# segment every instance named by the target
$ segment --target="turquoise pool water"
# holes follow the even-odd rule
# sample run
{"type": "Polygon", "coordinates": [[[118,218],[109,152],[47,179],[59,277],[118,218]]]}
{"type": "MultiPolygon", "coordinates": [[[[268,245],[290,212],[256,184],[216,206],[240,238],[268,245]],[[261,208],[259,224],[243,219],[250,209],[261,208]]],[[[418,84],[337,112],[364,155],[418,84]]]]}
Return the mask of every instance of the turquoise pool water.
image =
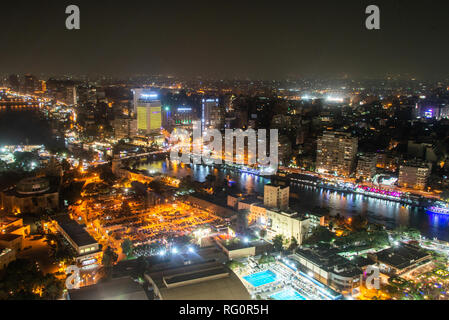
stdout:
{"type": "Polygon", "coordinates": [[[272,298],[276,300],[306,300],[303,296],[296,291],[290,288],[289,288],[276,293],[276,294],[271,295],[270,298],[272,298]]]}
{"type": "Polygon", "coordinates": [[[257,287],[273,282],[277,280],[277,277],[275,273],[270,270],[266,270],[266,271],[261,272],[250,275],[243,277],[247,282],[249,282],[252,286],[257,287]]]}

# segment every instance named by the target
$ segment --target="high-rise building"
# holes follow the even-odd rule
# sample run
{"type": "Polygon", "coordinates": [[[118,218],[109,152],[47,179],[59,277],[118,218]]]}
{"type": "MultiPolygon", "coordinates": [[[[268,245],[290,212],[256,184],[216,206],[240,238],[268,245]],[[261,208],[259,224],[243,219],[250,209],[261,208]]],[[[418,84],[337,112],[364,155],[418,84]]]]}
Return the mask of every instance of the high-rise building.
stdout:
{"type": "Polygon", "coordinates": [[[114,130],[114,134],[115,138],[119,140],[122,139],[135,136],[137,133],[137,120],[128,118],[117,118],[112,121],[112,125],[114,130]]]}
{"type": "Polygon", "coordinates": [[[375,154],[363,154],[358,156],[357,166],[356,173],[356,178],[360,178],[364,180],[369,180],[375,175],[376,171],[376,169],[377,159],[375,154]]]}
{"type": "Polygon", "coordinates": [[[224,111],[219,104],[219,99],[214,99],[208,98],[210,99],[202,99],[201,119],[202,123],[202,130],[209,129],[221,129],[224,125],[225,115],[224,111]]]}
{"type": "Polygon", "coordinates": [[[412,188],[420,190],[424,190],[427,186],[427,182],[431,172],[430,166],[425,164],[421,163],[414,162],[414,163],[409,162],[404,165],[401,165],[399,171],[398,185],[401,187],[412,188]]]}
{"type": "Polygon", "coordinates": [[[43,80],[39,80],[38,84],[38,88],[36,89],[36,93],[45,93],[47,90],[46,82],[43,80]]]}
{"type": "Polygon", "coordinates": [[[69,105],[76,105],[77,103],[77,95],[76,86],[69,86],[67,87],[66,88],[66,95],[65,102],[69,105]]]}
{"type": "Polygon", "coordinates": [[[289,187],[277,186],[270,184],[264,185],[264,205],[269,208],[274,208],[282,210],[288,209],[289,203],[289,187]]]}
{"type": "Polygon", "coordinates": [[[134,103],[133,107],[137,115],[137,128],[140,133],[145,134],[149,134],[159,132],[162,126],[162,107],[161,102],[159,99],[159,95],[156,93],[142,89],[134,89],[134,103]]]}
{"type": "Polygon", "coordinates": [[[355,168],[355,163],[358,144],[358,138],[352,137],[349,133],[331,132],[324,132],[322,136],[318,138],[317,145],[316,168],[317,172],[322,173],[335,173],[341,176],[350,176],[355,168]]]}
{"type": "Polygon", "coordinates": [[[20,88],[20,85],[19,76],[15,74],[11,74],[13,75],[10,75],[8,81],[9,79],[9,84],[12,90],[18,92],[20,88]]]}
{"type": "Polygon", "coordinates": [[[24,77],[24,89],[26,93],[30,93],[30,94],[34,93],[36,89],[38,86],[38,79],[34,76],[30,74],[26,74],[24,77]]]}
{"type": "Polygon", "coordinates": [[[300,217],[296,212],[285,212],[281,210],[266,210],[267,220],[267,225],[269,233],[273,236],[278,235],[282,235],[286,239],[290,241],[294,237],[300,246],[307,236],[309,232],[310,224],[310,220],[304,217],[300,217]]]}
{"type": "Polygon", "coordinates": [[[193,109],[191,107],[181,106],[182,107],[174,108],[174,109],[172,113],[172,117],[173,125],[176,127],[184,127],[191,128],[193,125],[193,121],[197,120],[196,119],[193,109]]]}

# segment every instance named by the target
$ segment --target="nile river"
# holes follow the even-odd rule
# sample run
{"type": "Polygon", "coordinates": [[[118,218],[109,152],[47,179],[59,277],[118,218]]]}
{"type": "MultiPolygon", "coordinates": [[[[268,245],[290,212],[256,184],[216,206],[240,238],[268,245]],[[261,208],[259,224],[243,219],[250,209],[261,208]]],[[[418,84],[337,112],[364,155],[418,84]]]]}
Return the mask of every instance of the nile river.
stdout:
{"type": "MultiPolygon", "coordinates": [[[[445,216],[433,214],[427,214],[423,209],[407,206],[394,202],[372,198],[361,195],[328,190],[302,185],[293,184],[290,191],[298,196],[290,198],[290,206],[296,210],[314,212],[319,208],[328,208],[331,215],[339,214],[347,217],[359,215],[366,217],[370,222],[384,225],[391,229],[399,226],[408,226],[420,230],[424,236],[431,238],[435,237],[441,240],[449,241],[449,216],[445,216]]],[[[228,175],[235,183],[236,189],[243,193],[263,195],[264,184],[270,183],[270,179],[245,173],[227,170],[218,170],[214,168],[200,165],[188,166],[170,163],[167,159],[141,164],[137,169],[159,172],[176,177],[183,177],[190,175],[197,181],[203,182],[208,174],[214,174],[219,182],[223,182],[228,175]]]]}

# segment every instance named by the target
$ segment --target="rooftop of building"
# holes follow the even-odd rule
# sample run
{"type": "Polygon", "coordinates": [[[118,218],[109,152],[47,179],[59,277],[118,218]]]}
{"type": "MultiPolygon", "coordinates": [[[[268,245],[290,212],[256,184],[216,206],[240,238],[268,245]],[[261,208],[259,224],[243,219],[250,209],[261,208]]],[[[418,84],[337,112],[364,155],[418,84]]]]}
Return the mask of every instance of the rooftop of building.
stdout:
{"type": "Polygon", "coordinates": [[[75,221],[71,219],[67,216],[59,216],[54,219],[58,224],[76,244],[80,247],[89,245],[98,243],[95,240],[82,226],[75,221]]]}
{"type": "Polygon", "coordinates": [[[189,265],[173,267],[156,271],[154,270],[148,272],[147,276],[151,278],[158,288],[163,300],[249,300],[250,296],[240,279],[229,269],[222,264],[214,261],[207,261],[189,265]]]}
{"type": "Polygon", "coordinates": [[[256,196],[244,196],[238,201],[246,204],[255,205],[263,206],[263,202],[256,196]]]}
{"type": "Polygon", "coordinates": [[[272,208],[266,207],[268,212],[270,211],[287,217],[292,218],[299,219],[297,220],[303,221],[308,219],[305,214],[302,214],[297,211],[290,208],[286,209],[272,208]]]}
{"type": "Polygon", "coordinates": [[[401,243],[400,245],[391,247],[387,249],[381,251],[374,254],[377,258],[378,262],[384,263],[393,267],[400,270],[408,267],[423,259],[431,258],[430,254],[424,251],[419,248],[409,244],[401,243]]]}
{"type": "Polygon", "coordinates": [[[265,184],[265,187],[273,187],[283,189],[289,188],[289,186],[282,185],[280,184],[273,183],[272,183],[265,184]]]}
{"type": "Polygon", "coordinates": [[[302,247],[297,249],[295,255],[301,256],[311,262],[323,269],[329,272],[345,277],[355,277],[361,274],[363,272],[359,267],[352,263],[347,259],[343,257],[338,254],[339,250],[335,248],[324,248],[312,247],[306,248],[302,247]]]}
{"type": "Polygon", "coordinates": [[[143,287],[130,277],[121,277],[97,283],[97,284],[85,287],[79,289],[69,290],[69,299],[72,300],[148,300],[148,297],[143,287]]]}

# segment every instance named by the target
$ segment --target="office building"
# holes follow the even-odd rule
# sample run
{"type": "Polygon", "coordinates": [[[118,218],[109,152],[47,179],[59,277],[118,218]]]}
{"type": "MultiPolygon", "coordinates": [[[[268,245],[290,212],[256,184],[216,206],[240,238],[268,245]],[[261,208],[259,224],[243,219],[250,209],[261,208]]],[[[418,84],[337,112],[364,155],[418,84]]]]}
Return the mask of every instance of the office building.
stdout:
{"type": "Polygon", "coordinates": [[[139,133],[145,135],[160,132],[162,125],[162,106],[158,94],[153,92],[140,89],[134,89],[134,103],[133,107],[137,115],[137,128],[139,133]]]}
{"type": "Polygon", "coordinates": [[[409,162],[404,165],[401,165],[399,171],[398,185],[401,187],[417,189],[418,190],[424,190],[427,186],[427,182],[431,172],[431,168],[427,165],[422,163],[414,162],[409,162]]]}
{"type": "Polygon", "coordinates": [[[264,205],[268,208],[274,208],[284,210],[288,208],[289,204],[289,187],[280,186],[276,186],[271,184],[264,185],[264,205]]]}
{"type": "Polygon", "coordinates": [[[225,115],[224,111],[219,104],[219,99],[214,98],[214,99],[209,98],[202,100],[201,118],[202,124],[202,130],[209,129],[217,129],[221,130],[224,125],[225,115]]]}
{"type": "Polygon", "coordinates": [[[308,218],[301,216],[296,212],[288,210],[278,210],[274,209],[270,210],[268,208],[266,212],[267,218],[267,226],[268,236],[272,238],[277,235],[281,235],[289,241],[294,237],[300,246],[309,234],[310,225],[310,221],[308,218]]]}
{"type": "Polygon", "coordinates": [[[181,107],[174,108],[173,112],[171,113],[172,117],[172,122],[174,127],[179,127],[183,128],[190,129],[193,127],[193,123],[197,118],[194,113],[193,109],[190,107],[183,106],[181,107]]]}
{"type": "Polygon", "coordinates": [[[358,139],[347,133],[331,132],[324,132],[322,136],[318,138],[317,145],[316,168],[318,173],[324,173],[335,174],[346,177],[351,175],[355,168],[355,163],[358,144],[358,139]]]}
{"type": "Polygon", "coordinates": [[[67,87],[66,88],[66,96],[65,101],[67,105],[76,105],[77,103],[77,91],[75,86],[69,86],[67,87]]]}
{"type": "Polygon", "coordinates": [[[123,139],[129,137],[133,137],[137,135],[137,121],[136,119],[126,118],[117,118],[112,121],[112,126],[114,130],[114,135],[117,140],[123,139]]]}
{"type": "Polygon", "coordinates": [[[358,179],[362,179],[366,181],[370,180],[375,174],[376,173],[376,169],[377,159],[375,154],[363,154],[358,156],[356,174],[356,178],[358,179]]]}
{"type": "Polygon", "coordinates": [[[26,74],[24,77],[24,91],[29,94],[33,94],[38,86],[38,79],[34,76],[30,74],[26,74]]]}

